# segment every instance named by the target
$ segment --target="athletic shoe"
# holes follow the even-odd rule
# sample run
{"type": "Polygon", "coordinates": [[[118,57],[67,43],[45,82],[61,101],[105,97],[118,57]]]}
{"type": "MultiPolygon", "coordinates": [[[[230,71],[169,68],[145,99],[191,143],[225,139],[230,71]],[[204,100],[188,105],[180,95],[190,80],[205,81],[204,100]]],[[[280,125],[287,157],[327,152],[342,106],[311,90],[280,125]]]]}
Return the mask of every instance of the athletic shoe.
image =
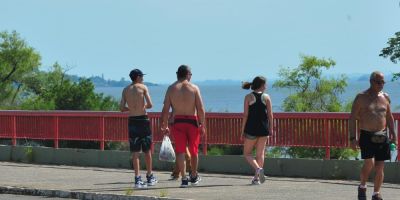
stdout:
{"type": "Polygon", "coordinates": [[[176,173],[172,172],[170,176],[170,180],[178,180],[179,178],[179,173],[176,173]]]}
{"type": "Polygon", "coordinates": [[[358,187],[358,200],[366,200],[366,188],[361,188],[359,185],[358,187]]]}
{"type": "Polygon", "coordinates": [[[197,184],[201,181],[201,177],[197,174],[197,176],[195,177],[190,177],[190,179],[191,185],[199,185],[197,184]]]}
{"type": "Polygon", "coordinates": [[[146,183],[142,181],[141,176],[137,176],[136,178],[135,176],[135,188],[143,188],[147,187],[147,184],[146,183]]]}
{"type": "Polygon", "coordinates": [[[185,188],[189,186],[189,182],[188,178],[183,179],[182,177],[182,181],[180,186],[181,188],[185,188]]]}
{"type": "Polygon", "coordinates": [[[148,175],[150,176],[146,175],[147,183],[148,186],[154,186],[158,181],[156,178],[153,174],[148,175]]]}
{"type": "Polygon", "coordinates": [[[251,182],[252,185],[260,185],[261,184],[259,180],[260,179],[255,178],[254,176],[251,182]]]}
{"type": "Polygon", "coordinates": [[[258,168],[260,169],[257,169],[258,178],[261,183],[264,183],[266,179],[265,178],[264,169],[262,168],[258,168]]]}
{"type": "Polygon", "coordinates": [[[376,194],[372,196],[372,200],[383,200],[382,196],[378,193],[379,194],[376,194]]]}

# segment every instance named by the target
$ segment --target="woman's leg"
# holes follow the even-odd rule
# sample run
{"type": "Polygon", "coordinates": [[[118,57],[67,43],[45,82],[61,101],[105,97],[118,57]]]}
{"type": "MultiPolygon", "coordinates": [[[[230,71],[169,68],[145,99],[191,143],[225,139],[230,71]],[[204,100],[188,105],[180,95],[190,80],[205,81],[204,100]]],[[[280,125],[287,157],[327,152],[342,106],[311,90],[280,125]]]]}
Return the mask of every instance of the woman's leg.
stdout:
{"type": "Polygon", "coordinates": [[[243,154],[247,162],[256,170],[260,167],[259,166],[257,162],[253,156],[252,151],[257,141],[257,139],[250,139],[244,138],[244,147],[243,154]]]}
{"type": "Polygon", "coordinates": [[[261,137],[257,138],[257,141],[255,145],[256,147],[256,160],[258,164],[259,168],[263,168],[264,164],[265,154],[266,143],[268,138],[266,135],[265,137],[261,137]]]}

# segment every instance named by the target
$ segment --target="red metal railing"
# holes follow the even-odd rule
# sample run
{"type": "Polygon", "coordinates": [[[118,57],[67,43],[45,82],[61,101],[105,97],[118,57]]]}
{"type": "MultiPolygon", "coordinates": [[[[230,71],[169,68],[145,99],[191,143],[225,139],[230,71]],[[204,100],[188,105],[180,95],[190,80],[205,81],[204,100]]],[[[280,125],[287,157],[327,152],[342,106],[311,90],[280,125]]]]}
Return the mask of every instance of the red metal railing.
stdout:
{"type": "MultiPolygon", "coordinates": [[[[69,111],[52,111],[48,112],[32,111],[0,111],[0,138],[8,138],[12,139],[12,144],[16,145],[17,139],[29,139],[54,140],[54,147],[58,148],[58,140],[100,141],[100,149],[104,150],[104,143],[110,141],[128,141],[127,119],[127,115],[122,113],[114,112],[91,112],[69,111]]],[[[329,159],[330,155],[330,148],[344,148],[349,147],[348,138],[348,125],[349,113],[274,113],[274,134],[268,139],[268,146],[284,146],[291,147],[295,146],[308,147],[317,147],[326,149],[326,158],[329,159]]],[[[207,136],[202,138],[203,153],[207,155],[207,144],[213,144],[242,145],[240,138],[242,121],[242,113],[207,113],[206,117],[207,131],[207,136]]],[[[160,130],[160,113],[149,113],[153,135],[154,142],[161,142],[163,136],[160,130]]],[[[394,113],[395,122],[398,132],[400,132],[400,113],[394,113]]],[[[398,150],[398,157],[400,157],[400,150],[398,150]]]]}

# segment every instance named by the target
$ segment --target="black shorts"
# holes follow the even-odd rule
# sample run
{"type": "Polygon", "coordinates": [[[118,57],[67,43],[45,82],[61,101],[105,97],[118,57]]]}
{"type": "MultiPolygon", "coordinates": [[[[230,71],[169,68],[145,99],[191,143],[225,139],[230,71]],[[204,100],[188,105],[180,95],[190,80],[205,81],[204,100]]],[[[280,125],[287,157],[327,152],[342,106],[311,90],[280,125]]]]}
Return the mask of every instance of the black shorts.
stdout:
{"type": "Polygon", "coordinates": [[[150,121],[146,115],[142,115],[144,116],[139,116],[129,117],[128,122],[129,139],[130,149],[131,152],[141,152],[139,151],[147,152],[151,149],[152,141],[152,134],[150,125],[150,121]]]}
{"type": "Polygon", "coordinates": [[[360,137],[359,144],[361,151],[361,158],[364,159],[368,159],[375,158],[376,161],[379,161],[390,160],[391,154],[389,146],[389,141],[380,144],[374,143],[371,142],[371,137],[373,133],[373,132],[366,131],[364,130],[360,130],[360,137]]]}

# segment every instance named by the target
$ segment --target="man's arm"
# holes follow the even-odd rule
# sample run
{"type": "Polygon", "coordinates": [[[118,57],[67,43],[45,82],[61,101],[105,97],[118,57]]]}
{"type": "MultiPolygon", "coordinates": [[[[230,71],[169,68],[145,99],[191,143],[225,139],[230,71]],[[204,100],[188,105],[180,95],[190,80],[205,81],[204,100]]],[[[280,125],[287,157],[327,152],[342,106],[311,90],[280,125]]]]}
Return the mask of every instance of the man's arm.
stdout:
{"type": "Polygon", "coordinates": [[[195,104],[197,113],[197,116],[199,120],[199,125],[201,129],[201,133],[204,134],[205,134],[205,111],[203,103],[200,92],[200,89],[196,86],[195,100],[195,104]]]}
{"type": "Polygon", "coordinates": [[[390,99],[389,102],[387,105],[386,119],[390,134],[392,136],[391,139],[392,137],[392,142],[396,144],[397,146],[397,139],[394,127],[394,120],[393,116],[391,112],[390,103],[390,99]]]}
{"type": "Polygon", "coordinates": [[[356,142],[356,120],[359,119],[359,112],[361,107],[360,106],[360,94],[358,94],[355,99],[352,105],[352,108],[349,121],[349,127],[350,141],[353,148],[355,148],[356,142]]]}
{"type": "Polygon", "coordinates": [[[153,108],[151,107],[153,106],[152,103],[151,99],[148,88],[145,86],[144,85],[144,90],[145,104],[144,108],[147,109],[153,108]]]}
{"type": "Polygon", "coordinates": [[[125,92],[126,94],[126,88],[123,89],[125,90],[123,90],[121,99],[120,104],[120,111],[123,112],[129,111],[129,109],[126,105],[125,92]]]}
{"type": "Polygon", "coordinates": [[[165,95],[163,109],[162,107],[161,120],[161,128],[163,132],[166,131],[168,131],[168,124],[169,110],[171,106],[170,93],[170,89],[169,87],[165,95]]]}

